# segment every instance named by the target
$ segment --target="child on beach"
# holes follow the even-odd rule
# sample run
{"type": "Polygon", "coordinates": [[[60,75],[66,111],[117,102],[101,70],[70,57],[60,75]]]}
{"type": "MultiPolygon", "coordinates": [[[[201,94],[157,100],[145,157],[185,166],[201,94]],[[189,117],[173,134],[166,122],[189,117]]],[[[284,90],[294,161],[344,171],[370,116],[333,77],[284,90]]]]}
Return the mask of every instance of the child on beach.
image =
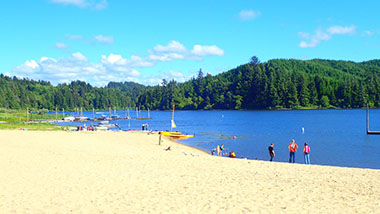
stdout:
{"type": "Polygon", "coordinates": [[[221,156],[223,156],[224,144],[221,144],[220,149],[221,156]]]}

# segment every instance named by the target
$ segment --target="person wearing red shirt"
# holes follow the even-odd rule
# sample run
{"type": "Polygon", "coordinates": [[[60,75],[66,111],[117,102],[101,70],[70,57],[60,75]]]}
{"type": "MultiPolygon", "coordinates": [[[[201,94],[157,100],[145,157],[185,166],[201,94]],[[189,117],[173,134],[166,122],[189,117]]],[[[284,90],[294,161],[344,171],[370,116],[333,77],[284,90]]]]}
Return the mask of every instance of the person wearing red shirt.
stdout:
{"type": "Polygon", "coordinates": [[[290,154],[289,163],[295,163],[295,152],[297,151],[298,147],[297,143],[296,145],[294,138],[288,146],[288,147],[290,154]]]}

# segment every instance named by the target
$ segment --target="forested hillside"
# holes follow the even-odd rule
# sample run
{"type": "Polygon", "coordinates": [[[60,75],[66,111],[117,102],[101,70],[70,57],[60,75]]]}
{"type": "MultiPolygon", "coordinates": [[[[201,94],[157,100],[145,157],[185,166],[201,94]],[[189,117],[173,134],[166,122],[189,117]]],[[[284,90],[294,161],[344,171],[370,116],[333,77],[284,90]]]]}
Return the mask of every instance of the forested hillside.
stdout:
{"type": "Polygon", "coordinates": [[[43,81],[37,81],[25,79],[10,78],[1,74],[0,77],[0,107],[14,109],[25,109],[28,107],[32,109],[39,109],[43,108],[53,110],[56,108],[70,110],[81,107],[88,110],[97,109],[107,109],[110,107],[134,107],[137,100],[138,94],[144,90],[145,86],[135,83],[130,82],[118,83],[111,82],[105,87],[100,88],[94,87],[82,81],[74,81],[69,84],[60,84],[57,86],[52,86],[49,82],[43,81]]]}
{"type": "Polygon", "coordinates": [[[37,81],[25,79],[11,78],[0,74],[0,107],[16,109],[36,108],[44,108],[52,110],[56,108],[71,110],[80,107],[88,110],[94,109],[106,109],[110,106],[120,108],[133,107],[138,106],[143,109],[170,109],[174,103],[177,109],[274,109],[291,108],[295,109],[304,108],[357,108],[364,107],[366,102],[370,103],[371,107],[380,107],[380,60],[374,60],[358,63],[347,61],[319,60],[294,60],[276,59],[260,64],[256,57],[252,62],[215,76],[205,74],[200,70],[198,76],[184,83],[178,83],[173,80],[169,81],[165,80],[158,86],[145,86],[131,82],[125,82],[121,83],[111,82],[105,87],[94,87],[82,81],[75,81],[69,84],[61,84],[54,86],[45,81],[37,81]]]}
{"type": "Polygon", "coordinates": [[[276,59],[263,63],[254,62],[240,66],[234,69],[216,76],[204,75],[201,70],[197,77],[180,85],[173,81],[168,82],[164,81],[163,86],[149,87],[144,93],[140,95],[138,105],[153,109],[170,109],[173,102],[180,109],[243,109],[306,108],[357,108],[364,107],[367,101],[373,107],[380,107],[380,60],[375,60],[359,63],[347,61],[317,60],[307,60],[309,61],[276,59]]]}

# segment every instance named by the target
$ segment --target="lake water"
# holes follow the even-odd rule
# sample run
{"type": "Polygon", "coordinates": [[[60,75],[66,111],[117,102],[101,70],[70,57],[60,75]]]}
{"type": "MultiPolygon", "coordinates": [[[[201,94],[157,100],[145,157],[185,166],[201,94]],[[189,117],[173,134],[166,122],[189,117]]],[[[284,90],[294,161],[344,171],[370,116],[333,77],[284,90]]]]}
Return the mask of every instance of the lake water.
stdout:
{"type": "MultiPolygon", "coordinates": [[[[268,147],[273,141],[276,154],[275,161],[288,162],[289,158],[288,144],[294,138],[300,149],[296,154],[296,163],[303,163],[303,145],[306,140],[311,148],[310,158],[312,164],[380,169],[380,135],[366,135],[366,111],[362,109],[357,110],[302,110],[280,111],[175,111],[175,121],[177,128],[173,130],[189,134],[195,134],[195,137],[180,141],[180,142],[209,152],[218,145],[223,144],[227,152],[234,151],[238,157],[243,157],[251,159],[269,160],[268,147]],[[238,139],[233,139],[234,135],[238,139]]],[[[170,130],[172,111],[150,111],[151,120],[120,120],[110,122],[119,124],[122,130],[141,129],[142,123],[149,123],[149,130],[170,130]]],[[[380,130],[380,110],[370,110],[370,130],[380,130]]],[[[125,111],[116,111],[116,115],[125,116],[125,111]]],[[[93,112],[84,112],[84,116],[92,117],[93,112]]],[[[149,113],[142,111],[140,117],[147,117],[149,113]]],[[[135,111],[130,111],[131,116],[136,115],[135,111]]],[[[73,123],[73,125],[83,125],[83,123],[73,123]]]]}

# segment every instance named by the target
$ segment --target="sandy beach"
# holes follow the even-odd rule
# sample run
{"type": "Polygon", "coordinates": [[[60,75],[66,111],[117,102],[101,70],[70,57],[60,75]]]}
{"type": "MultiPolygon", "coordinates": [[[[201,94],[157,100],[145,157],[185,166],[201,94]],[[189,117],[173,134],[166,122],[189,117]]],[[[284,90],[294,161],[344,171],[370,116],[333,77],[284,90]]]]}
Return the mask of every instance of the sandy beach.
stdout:
{"type": "Polygon", "coordinates": [[[223,158],[211,156],[202,151],[173,142],[166,139],[158,146],[158,135],[148,135],[144,133],[112,132],[58,132],[20,131],[0,131],[0,172],[0,213],[380,213],[380,170],[280,163],[263,161],[223,158]],[[172,151],[164,151],[169,145],[172,151]]]}

